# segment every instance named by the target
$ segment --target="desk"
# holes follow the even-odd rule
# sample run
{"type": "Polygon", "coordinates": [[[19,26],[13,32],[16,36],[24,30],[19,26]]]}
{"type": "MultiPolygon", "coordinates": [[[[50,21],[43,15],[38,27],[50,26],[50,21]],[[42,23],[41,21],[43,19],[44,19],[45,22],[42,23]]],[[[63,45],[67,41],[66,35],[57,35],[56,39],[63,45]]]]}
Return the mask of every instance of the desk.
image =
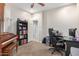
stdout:
{"type": "Polygon", "coordinates": [[[69,56],[70,52],[70,48],[73,47],[79,48],[79,40],[78,42],[76,41],[66,41],[66,43],[67,47],[66,45],[67,49],[65,52],[65,55],[68,56],[69,56]]]}
{"type": "Polygon", "coordinates": [[[76,40],[71,40],[70,38],[69,39],[67,39],[64,37],[64,39],[63,39],[67,43],[65,44],[65,48],[66,50],[65,50],[65,56],[69,56],[70,53],[70,49],[71,47],[76,47],[76,48],[79,48],[79,41],[76,41],[76,40]],[[69,40],[70,39],[70,40],[69,40]]]}
{"type": "Polygon", "coordinates": [[[79,38],[79,37],[78,37],[74,38],[70,36],[56,36],[54,37],[61,38],[60,40],[63,40],[65,44],[65,56],[69,56],[70,52],[70,48],[73,47],[79,48],[79,41],[76,41],[77,38],[79,38]]]}

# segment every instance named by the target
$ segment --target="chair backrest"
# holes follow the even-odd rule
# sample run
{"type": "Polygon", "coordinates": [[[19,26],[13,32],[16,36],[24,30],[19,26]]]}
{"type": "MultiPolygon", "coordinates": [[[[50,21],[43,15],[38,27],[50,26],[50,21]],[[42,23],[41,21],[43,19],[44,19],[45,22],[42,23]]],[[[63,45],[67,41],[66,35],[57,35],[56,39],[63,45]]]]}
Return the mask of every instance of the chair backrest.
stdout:
{"type": "Polygon", "coordinates": [[[75,34],[77,29],[76,28],[74,29],[69,29],[69,36],[71,36],[75,37],[75,34]]]}
{"type": "Polygon", "coordinates": [[[55,31],[53,29],[49,29],[49,35],[51,43],[54,45],[57,43],[57,40],[55,36],[55,31]]]}
{"type": "Polygon", "coordinates": [[[53,28],[49,28],[49,36],[53,35],[52,34],[53,28]]]}

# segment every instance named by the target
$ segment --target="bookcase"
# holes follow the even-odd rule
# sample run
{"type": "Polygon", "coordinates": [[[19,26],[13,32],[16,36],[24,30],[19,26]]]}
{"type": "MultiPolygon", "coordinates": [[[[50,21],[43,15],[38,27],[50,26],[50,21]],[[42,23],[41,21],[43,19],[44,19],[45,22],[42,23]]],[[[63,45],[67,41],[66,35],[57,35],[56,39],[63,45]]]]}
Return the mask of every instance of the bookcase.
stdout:
{"type": "Polygon", "coordinates": [[[24,20],[25,21],[23,21],[19,19],[17,19],[17,31],[18,39],[17,40],[19,45],[22,45],[28,43],[28,22],[24,20]]]}

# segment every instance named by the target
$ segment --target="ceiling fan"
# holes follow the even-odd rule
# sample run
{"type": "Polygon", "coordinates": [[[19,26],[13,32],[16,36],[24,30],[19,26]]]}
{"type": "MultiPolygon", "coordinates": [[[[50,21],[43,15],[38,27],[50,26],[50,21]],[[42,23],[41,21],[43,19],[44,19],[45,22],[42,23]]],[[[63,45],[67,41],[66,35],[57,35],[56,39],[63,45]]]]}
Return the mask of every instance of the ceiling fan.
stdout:
{"type": "MultiPolygon", "coordinates": [[[[42,6],[42,7],[46,5],[43,3],[37,3],[42,6]]],[[[31,6],[32,9],[34,7],[34,3],[32,3],[31,6]]]]}

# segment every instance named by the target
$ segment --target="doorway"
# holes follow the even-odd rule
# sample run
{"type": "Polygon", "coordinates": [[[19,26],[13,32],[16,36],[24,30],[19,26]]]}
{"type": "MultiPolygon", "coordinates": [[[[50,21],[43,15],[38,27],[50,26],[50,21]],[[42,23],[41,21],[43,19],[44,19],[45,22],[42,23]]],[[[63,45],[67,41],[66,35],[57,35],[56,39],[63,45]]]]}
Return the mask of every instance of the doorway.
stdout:
{"type": "Polygon", "coordinates": [[[33,40],[36,40],[34,41],[38,40],[39,34],[38,24],[38,20],[33,20],[33,40]]]}

